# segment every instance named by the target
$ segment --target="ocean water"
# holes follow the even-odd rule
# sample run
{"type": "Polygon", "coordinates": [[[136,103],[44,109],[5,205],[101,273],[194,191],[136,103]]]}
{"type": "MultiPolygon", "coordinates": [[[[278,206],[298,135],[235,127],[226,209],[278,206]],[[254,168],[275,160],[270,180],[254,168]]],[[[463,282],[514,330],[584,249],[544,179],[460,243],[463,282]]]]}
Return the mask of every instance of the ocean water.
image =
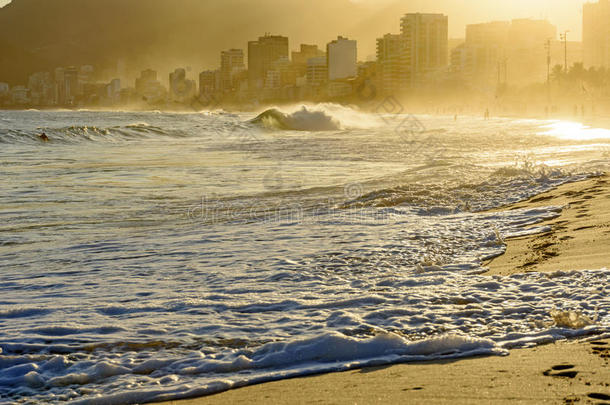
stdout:
{"type": "Polygon", "coordinates": [[[499,277],[485,276],[485,261],[503,253],[505,237],[543,232],[542,220],[558,216],[562,207],[502,211],[500,207],[609,169],[610,131],[565,122],[497,118],[425,116],[364,113],[356,109],[328,104],[275,110],[255,119],[257,113],[200,112],[188,114],[116,112],[0,111],[0,403],[128,404],[197,396],[264,381],[364,366],[488,354],[506,355],[511,349],[575,337],[610,333],[610,286],[608,269],[499,277]],[[552,311],[578,312],[593,322],[572,329],[553,323],[552,311]],[[37,138],[44,131],[51,142],[37,138]]]}

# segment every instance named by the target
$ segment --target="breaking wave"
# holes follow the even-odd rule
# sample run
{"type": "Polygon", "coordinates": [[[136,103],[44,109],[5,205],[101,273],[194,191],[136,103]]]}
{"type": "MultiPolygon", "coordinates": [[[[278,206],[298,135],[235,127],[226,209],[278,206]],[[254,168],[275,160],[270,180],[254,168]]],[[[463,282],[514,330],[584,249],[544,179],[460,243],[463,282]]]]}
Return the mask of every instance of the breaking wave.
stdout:
{"type": "Polygon", "coordinates": [[[248,122],[259,125],[271,129],[320,132],[318,131],[335,131],[349,129],[369,128],[381,125],[382,121],[373,115],[362,112],[352,108],[334,104],[327,103],[313,106],[302,105],[293,107],[288,107],[285,112],[277,108],[272,108],[265,111],[253,119],[248,122]]]}

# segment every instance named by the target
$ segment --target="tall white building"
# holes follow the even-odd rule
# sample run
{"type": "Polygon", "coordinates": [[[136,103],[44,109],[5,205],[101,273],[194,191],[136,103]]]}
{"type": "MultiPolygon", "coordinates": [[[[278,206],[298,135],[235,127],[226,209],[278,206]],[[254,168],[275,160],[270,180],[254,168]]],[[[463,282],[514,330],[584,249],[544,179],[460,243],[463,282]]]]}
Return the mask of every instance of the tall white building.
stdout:
{"type": "Polygon", "coordinates": [[[328,77],[329,81],[353,78],[357,76],[357,41],[348,39],[340,36],[337,39],[327,44],[327,57],[328,77]]]}

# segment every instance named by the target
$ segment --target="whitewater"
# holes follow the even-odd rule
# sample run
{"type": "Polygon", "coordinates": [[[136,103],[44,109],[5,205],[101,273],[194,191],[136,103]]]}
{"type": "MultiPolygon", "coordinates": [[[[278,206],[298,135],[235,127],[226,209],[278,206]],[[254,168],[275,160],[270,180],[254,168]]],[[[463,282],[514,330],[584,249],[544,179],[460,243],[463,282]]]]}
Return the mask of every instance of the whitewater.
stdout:
{"type": "Polygon", "coordinates": [[[220,111],[186,113],[62,111],[0,111],[0,403],[132,404],[199,396],[256,383],[316,373],[407,362],[485,355],[508,355],[512,349],[577,337],[610,336],[610,288],[607,269],[500,277],[486,275],[485,262],[504,253],[506,238],[549,231],[543,222],[560,215],[562,206],[512,210],[502,208],[559,186],[608,171],[610,160],[610,131],[562,121],[420,115],[363,112],[354,107],[324,104],[235,113],[220,111]],[[579,313],[579,324],[555,323],[556,317],[579,313]],[[50,141],[38,138],[44,132],[50,141]]]}

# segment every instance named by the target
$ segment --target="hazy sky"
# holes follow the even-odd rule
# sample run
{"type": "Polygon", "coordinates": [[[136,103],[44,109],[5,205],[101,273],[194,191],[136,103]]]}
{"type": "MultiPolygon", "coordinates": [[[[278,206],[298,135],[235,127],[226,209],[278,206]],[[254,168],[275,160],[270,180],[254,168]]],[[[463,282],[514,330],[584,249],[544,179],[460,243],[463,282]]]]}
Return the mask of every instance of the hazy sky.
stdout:
{"type": "MultiPolygon", "coordinates": [[[[559,31],[570,30],[574,39],[580,39],[582,31],[582,5],[587,0],[445,0],[350,0],[355,3],[373,8],[375,13],[385,9],[394,14],[398,10],[406,12],[440,12],[450,15],[450,37],[455,38],[464,37],[464,24],[482,22],[492,20],[516,18],[547,18],[558,27],[559,31]]],[[[0,0],[0,7],[8,4],[11,0],[0,0]]],[[[221,2],[224,0],[200,0],[204,1],[217,1],[221,2]]],[[[398,32],[398,22],[395,31],[398,32]]],[[[283,34],[290,36],[288,32],[283,34]]],[[[287,0],[293,2],[298,0],[287,0]]]]}

